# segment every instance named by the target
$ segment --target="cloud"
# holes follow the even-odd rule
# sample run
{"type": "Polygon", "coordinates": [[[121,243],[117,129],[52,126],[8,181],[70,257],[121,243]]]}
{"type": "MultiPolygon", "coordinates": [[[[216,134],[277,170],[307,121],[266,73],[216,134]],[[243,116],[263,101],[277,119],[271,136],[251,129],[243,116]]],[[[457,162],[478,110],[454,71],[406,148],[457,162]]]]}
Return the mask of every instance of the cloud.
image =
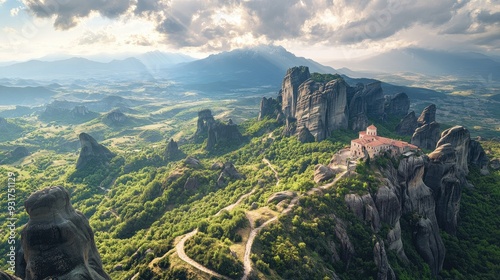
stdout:
{"type": "Polygon", "coordinates": [[[115,36],[104,31],[95,32],[91,31],[86,31],[83,35],[78,41],[79,46],[80,45],[90,45],[102,43],[111,43],[116,41],[116,37],[115,36]]]}
{"type": "Polygon", "coordinates": [[[92,12],[97,12],[104,17],[115,18],[127,12],[132,2],[131,0],[60,0],[22,0],[25,5],[35,16],[43,18],[50,18],[55,16],[54,27],[58,29],[66,30],[76,26],[78,23],[78,19],[87,17],[92,12]]]}
{"type": "Polygon", "coordinates": [[[128,40],[125,41],[126,44],[142,46],[153,46],[154,44],[151,40],[146,37],[146,36],[138,34],[133,34],[135,35],[131,35],[128,40]]]}
{"type": "MultiPolygon", "coordinates": [[[[124,19],[132,17],[143,18],[153,23],[156,28],[151,31],[162,36],[165,44],[178,48],[197,48],[201,50],[224,50],[245,44],[249,45],[259,42],[271,43],[275,42],[296,41],[306,44],[339,45],[355,45],[394,40],[400,34],[419,26],[424,27],[435,35],[444,34],[458,37],[465,34],[478,34],[467,39],[472,43],[477,39],[486,44],[495,33],[499,34],[500,6],[497,1],[475,0],[450,0],[428,1],[398,0],[272,0],[144,0],[23,0],[27,7],[35,16],[48,18],[55,17],[54,26],[58,29],[69,29],[77,25],[80,19],[87,17],[94,12],[108,18],[115,18],[125,15],[124,19]]],[[[147,38],[136,37],[129,40],[129,44],[142,43],[147,44],[147,38]]],[[[423,34],[414,34],[415,39],[421,38],[423,34]]]]}
{"type": "Polygon", "coordinates": [[[1,6],[8,0],[0,0],[0,6],[1,6]]]}
{"type": "Polygon", "coordinates": [[[15,7],[17,8],[12,8],[10,11],[10,15],[13,17],[17,16],[22,8],[20,7],[15,7]]]}

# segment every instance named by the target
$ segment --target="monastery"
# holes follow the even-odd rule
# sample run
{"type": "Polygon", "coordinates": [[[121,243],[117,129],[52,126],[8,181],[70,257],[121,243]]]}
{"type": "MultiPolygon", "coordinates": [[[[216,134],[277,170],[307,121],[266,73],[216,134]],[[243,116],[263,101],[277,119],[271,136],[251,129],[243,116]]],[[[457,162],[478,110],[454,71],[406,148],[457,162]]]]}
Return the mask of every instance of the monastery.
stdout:
{"type": "Polygon", "coordinates": [[[365,153],[366,152],[370,158],[371,158],[384,152],[385,151],[389,151],[393,157],[411,151],[419,149],[417,146],[410,144],[406,142],[383,137],[377,135],[377,129],[373,124],[367,127],[366,131],[359,131],[359,138],[351,141],[351,157],[355,158],[364,157],[365,153]]]}

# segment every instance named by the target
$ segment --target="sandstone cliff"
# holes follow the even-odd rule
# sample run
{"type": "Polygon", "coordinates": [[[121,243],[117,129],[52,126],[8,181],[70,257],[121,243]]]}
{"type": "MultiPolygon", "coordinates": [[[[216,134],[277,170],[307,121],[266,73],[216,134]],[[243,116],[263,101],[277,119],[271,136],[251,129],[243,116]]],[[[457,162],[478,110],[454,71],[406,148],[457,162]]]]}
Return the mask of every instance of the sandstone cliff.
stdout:
{"type": "Polygon", "coordinates": [[[89,164],[104,164],[109,162],[115,155],[108,149],[102,145],[97,143],[95,139],[89,135],[85,133],[81,133],[79,136],[81,147],[80,154],[76,164],[76,170],[81,169],[85,167],[89,164]]]}
{"type": "Polygon", "coordinates": [[[23,279],[58,279],[65,280],[82,279],[105,280],[110,278],[103,269],[100,257],[94,241],[94,235],[86,217],[80,212],[75,210],[70,203],[68,192],[62,187],[49,187],[32,194],[25,202],[25,208],[29,216],[28,222],[21,231],[21,239],[22,249],[19,255],[21,261],[16,270],[16,274],[23,279]]]}
{"type": "Polygon", "coordinates": [[[414,132],[412,136],[411,143],[421,148],[431,150],[435,149],[440,136],[440,125],[435,121],[436,107],[433,103],[424,109],[421,114],[417,120],[417,127],[414,132]]]}
{"type": "Polygon", "coordinates": [[[214,119],[210,110],[206,109],[198,113],[197,129],[194,136],[194,141],[201,142],[207,139],[207,143],[204,149],[211,150],[218,146],[227,145],[233,145],[241,143],[243,141],[243,137],[240,132],[236,124],[235,125],[230,118],[227,123],[223,123],[219,121],[214,119]]]}
{"type": "MultiPolygon", "coordinates": [[[[285,76],[280,93],[277,99],[268,99],[264,98],[261,102],[259,118],[269,117],[287,121],[284,134],[288,136],[307,131],[318,141],[326,139],[333,131],[341,129],[364,130],[369,124],[368,118],[383,120],[385,116],[406,116],[409,106],[409,100],[407,94],[401,93],[394,96],[384,96],[380,81],[367,84],[359,84],[353,87],[347,84],[344,79],[339,76],[332,76],[329,81],[325,79],[316,79],[316,76],[312,77],[307,67],[290,67],[285,76]]],[[[305,139],[303,134],[300,139],[305,139]]]]}

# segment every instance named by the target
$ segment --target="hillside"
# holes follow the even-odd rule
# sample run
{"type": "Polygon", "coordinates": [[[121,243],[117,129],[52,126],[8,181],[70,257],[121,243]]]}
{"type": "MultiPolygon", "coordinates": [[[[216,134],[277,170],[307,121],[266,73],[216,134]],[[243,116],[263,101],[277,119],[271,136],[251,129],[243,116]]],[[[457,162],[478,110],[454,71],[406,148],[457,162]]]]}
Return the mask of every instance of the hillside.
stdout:
{"type": "MultiPolygon", "coordinates": [[[[447,129],[430,155],[419,152],[409,157],[381,155],[375,158],[346,162],[349,153],[344,150],[363,128],[352,130],[350,114],[363,115],[376,125],[380,134],[387,137],[400,138],[394,131],[398,119],[384,120],[381,116],[404,115],[409,108],[399,98],[385,99],[379,84],[370,84],[351,89],[341,76],[313,74],[313,80],[286,82],[294,71],[290,70],[285,78],[282,103],[295,87],[302,88],[296,99],[289,100],[296,110],[289,112],[285,103],[274,105],[308,129],[314,139],[302,143],[302,132],[291,133],[290,124],[275,116],[280,111],[270,110],[257,121],[254,108],[234,100],[204,100],[197,102],[157,103],[129,103],[130,113],[111,111],[98,118],[69,123],[55,119],[48,123],[38,117],[15,121],[24,129],[24,136],[11,142],[2,142],[2,149],[11,150],[20,144],[29,148],[30,154],[0,168],[4,174],[16,174],[17,228],[37,217],[28,215],[21,205],[31,192],[50,186],[61,186],[67,189],[74,208],[80,210],[88,218],[105,272],[113,279],[205,279],[217,278],[248,279],[429,279],[435,276],[460,279],[475,277],[494,279],[499,272],[497,229],[496,184],[500,171],[487,166],[486,154],[491,159],[500,157],[498,142],[474,142],[466,129],[455,127],[447,129]],[[322,111],[334,113],[322,130],[312,116],[322,111]],[[307,96],[318,96],[338,103],[313,103],[301,102],[307,96]],[[342,94],[354,103],[343,103],[347,111],[341,109],[342,94]],[[345,127],[340,117],[339,112],[347,112],[345,127]],[[116,126],[107,121],[119,122],[128,118],[132,120],[116,126]],[[323,90],[307,91],[305,85],[323,90]],[[484,221],[481,228],[474,226],[478,220],[484,221]],[[490,170],[488,175],[480,175],[485,168],[490,170]],[[157,130],[154,139],[146,136],[157,130]],[[387,108],[383,100],[392,100],[387,108]],[[475,185],[470,189],[465,180],[475,185]],[[450,154],[450,146],[457,151],[450,154]],[[322,106],[326,109],[312,111],[322,106]]],[[[8,235],[2,235],[2,244],[7,244],[8,235]]],[[[2,246],[0,252],[5,255],[9,248],[2,246]]],[[[60,103],[71,108],[73,103],[60,103]]],[[[7,213],[1,213],[0,217],[5,220],[7,213]]]]}

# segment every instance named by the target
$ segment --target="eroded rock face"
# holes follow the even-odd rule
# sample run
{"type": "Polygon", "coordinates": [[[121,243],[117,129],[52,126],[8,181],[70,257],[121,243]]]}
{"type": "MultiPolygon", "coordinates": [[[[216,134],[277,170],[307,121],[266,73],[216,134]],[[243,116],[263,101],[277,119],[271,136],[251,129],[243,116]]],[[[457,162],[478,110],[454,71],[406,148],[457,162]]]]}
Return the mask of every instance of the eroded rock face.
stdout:
{"type": "Polygon", "coordinates": [[[237,125],[230,120],[225,124],[220,122],[216,122],[209,126],[207,144],[205,148],[208,150],[212,150],[218,145],[232,145],[239,144],[243,141],[243,137],[238,129],[237,125]]]}
{"type": "Polygon", "coordinates": [[[93,232],[85,216],[80,212],[75,210],[70,203],[68,192],[62,187],[50,187],[33,193],[24,204],[29,216],[29,221],[21,231],[22,257],[24,261],[19,266],[15,274],[26,280],[37,279],[59,279],[64,280],[85,279],[102,280],[110,278],[103,269],[101,260],[95,244],[93,232]]]}
{"type": "Polygon", "coordinates": [[[386,96],[385,103],[385,112],[386,114],[395,116],[400,117],[406,116],[410,107],[410,101],[408,97],[405,93],[402,92],[397,94],[393,96],[386,96]]]}
{"type": "Polygon", "coordinates": [[[282,100],[282,110],[286,117],[295,117],[296,110],[298,97],[298,89],[300,85],[311,77],[308,67],[301,66],[299,67],[295,67],[288,69],[286,74],[282,83],[282,92],[281,96],[282,100]]]}
{"type": "Polygon", "coordinates": [[[419,126],[426,125],[424,124],[429,124],[433,122],[435,122],[436,109],[436,105],[435,104],[431,104],[425,108],[424,109],[419,117],[417,121],[419,126]]]}
{"type": "Polygon", "coordinates": [[[336,176],[333,170],[327,166],[326,166],[319,164],[315,166],[314,179],[315,182],[318,183],[328,180],[336,176]]]}
{"type": "Polygon", "coordinates": [[[480,168],[482,174],[484,175],[489,174],[488,167],[488,165],[489,159],[481,145],[478,141],[474,140],[470,140],[469,146],[468,157],[468,163],[476,166],[480,168]]]}
{"type": "Polygon", "coordinates": [[[218,187],[223,187],[227,185],[230,180],[236,180],[244,178],[244,176],[238,172],[232,162],[226,162],[223,166],[222,171],[219,176],[217,182],[218,187]]]}
{"type": "Polygon", "coordinates": [[[79,157],[76,166],[76,170],[86,167],[89,163],[94,164],[104,164],[109,162],[115,155],[108,149],[102,145],[97,143],[95,139],[89,135],[85,133],[80,133],[79,137],[81,148],[79,157]]]}
{"type": "Polygon", "coordinates": [[[315,141],[315,139],[313,135],[309,130],[307,127],[304,126],[300,129],[299,130],[297,135],[297,139],[302,143],[311,143],[315,141]]]}
{"type": "Polygon", "coordinates": [[[280,105],[276,99],[263,97],[260,104],[260,108],[258,118],[259,121],[262,120],[267,117],[268,118],[272,119],[277,118],[279,114],[281,111],[280,105]]]}
{"type": "Polygon", "coordinates": [[[198,112],[198,114],[197,129],[195,133],[195,137],[203,138],[203,139],[208,136],[208,131],[209,129],[215,122],[214,118],[213,118],[211,110],[207,109],[198,112]]]}
{"type": "Polygon", "coordinates": [[[393,270],[389,263],[385,249],[384,244],[385,243],[381,240],[375,244],[373,251],[374,255],[374,261],[378,269],[377,279],[380,280],[395,280],[397,279],[393,270]]]}
{"type": "Polygon", "coordinates": [[[172,138],[168,143],[166,147],[164,156],[166,161],[172,161],[177,160],[183,157],[185,155],[182,153],[183,152],[179,150],[177,142],[175,142],[172,138]]]}
{"type": "Polygon", "coordinates": [[[380,228],[380,218],[379,213],[372,198],[370,194],[366,194],[361,196],[357,194],[347,194],[345,197],[345,201],[349,209],[359,218],[370,224],[373,231],[378,232],[380,228]]]}
{"type": "Polygon", "coordinates": [[[417,128],[413,134],[411,139],[411,143],[421,148],[425,149],[432,150],[436,148],[436,144],[440,137],[440,125],[436,122],[431,122],[431,123],[423,125],[417,128]]]}
{"type": "Polygon", "coordinates": [[[413,135],[413,134],[417,128],[418,127],[417,118],[414,111],[412,111],[405,116],[396,127],[395,129],[398,134],[403,135],[413,135]]]}

